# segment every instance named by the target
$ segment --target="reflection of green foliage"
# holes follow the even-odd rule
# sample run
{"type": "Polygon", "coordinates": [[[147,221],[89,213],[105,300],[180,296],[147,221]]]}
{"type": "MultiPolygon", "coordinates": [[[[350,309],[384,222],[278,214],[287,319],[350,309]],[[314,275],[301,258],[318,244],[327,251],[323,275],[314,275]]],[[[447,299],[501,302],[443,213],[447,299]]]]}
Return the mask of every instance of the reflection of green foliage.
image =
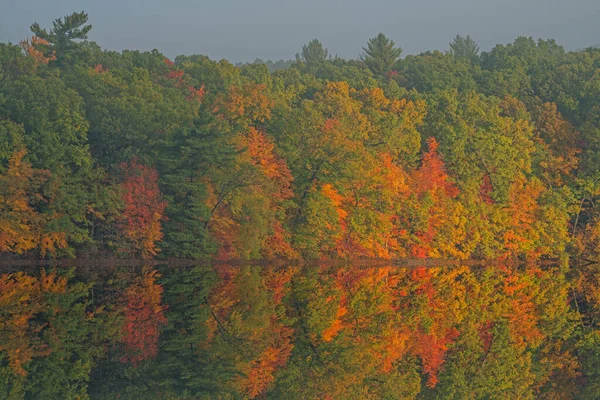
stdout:
{"type": "MultiPolygon", "coordinates": [[[[330,396],[337,398],[530,398],[556,396],[596,397],[600,383],[596,371],[599,360],[594,276],[591,270],[577,272],[560,266],[541,269],[533,265],[515,269],[503,266],[423,268],[381,267],[372,268],[307,266],[282,268],[249,266],[181,267],[165,265],[156,283],[165,290],[160,300],[169,324],[161,328],[156,357],[131,366],[122,360],[118,351],[123,320],[117,299],[138,276],[128,268],[100,277],[87,276],[85,284],[69,274],[66,290],[41,292],[30,299],[44,311],[36,314],[26,338],[42,345],[41,351],[23,365],[26,375],[18,375],[8,362],[6,351],[0,351],[0,396],[9,399],[48,398],[184,398],[247,397],[252,384],[266,385],[257,391],[269,398],[314,399],[330,396]],[[265,352],[288,347],[289,353],[272,367],[259,363],[265,352]],[[428,385],[432,372],[427,366],[443,340],[436,385],[428,385]],[[264,369],[273,377],[265,382],[248,380],[256,373],[252,368],[264,369]],[[571,295],[579,299],[577,305],[567,303],[571,295]]],[[[0,296],[6,304],[0,315],[0,323],[26,303],[7,304],[7,297],[0,296]]],[[[17,336],[1,344],[10,349],[17,336]]]]}

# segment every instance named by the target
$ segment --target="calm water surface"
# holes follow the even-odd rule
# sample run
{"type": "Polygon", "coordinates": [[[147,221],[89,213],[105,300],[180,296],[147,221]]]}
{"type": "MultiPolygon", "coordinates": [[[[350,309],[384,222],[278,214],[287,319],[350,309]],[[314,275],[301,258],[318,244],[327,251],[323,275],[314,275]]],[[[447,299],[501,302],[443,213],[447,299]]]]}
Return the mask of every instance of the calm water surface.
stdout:
{"type": "Polygon", "coordinates": [[[1,271],[0,280],[0,399],[151,399],[258,398],[281,399],[304,399],[519,398],[600,398],[600,277],[596,266],[571,268],[559,265],[395,266],[307,265],[279,266],[224,265],[96,267],[91,263],[79,268],[30,267],[24,272],[1,271]]]}

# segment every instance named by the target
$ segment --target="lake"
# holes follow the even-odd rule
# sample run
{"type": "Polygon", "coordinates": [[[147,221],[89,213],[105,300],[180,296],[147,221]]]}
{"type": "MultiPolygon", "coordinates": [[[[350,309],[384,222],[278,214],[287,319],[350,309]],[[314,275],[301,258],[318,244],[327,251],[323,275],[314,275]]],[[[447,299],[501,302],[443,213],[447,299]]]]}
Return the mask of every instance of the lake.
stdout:
{"type": "Polygon", "coordinates": [[[274,265],[132,265],[95,267],[93,260],[77,267],[26,267],[22,273],[6,267],[0,278],[0,399],[65,399],[193,399],[218,398],[318,399],[507,398],[598,398],[600,387],[600,331],[598,326],[600,289],[597,266],[480,264],[472,265],[324,265],[320,264],[274,265]]]}

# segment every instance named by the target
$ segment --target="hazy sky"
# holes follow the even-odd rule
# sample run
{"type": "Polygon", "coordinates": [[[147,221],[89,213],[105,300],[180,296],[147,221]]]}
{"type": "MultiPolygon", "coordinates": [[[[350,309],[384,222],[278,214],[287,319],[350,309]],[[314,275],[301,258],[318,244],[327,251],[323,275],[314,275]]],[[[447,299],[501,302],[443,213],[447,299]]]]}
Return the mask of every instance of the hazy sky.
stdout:
{"type": "Polygon", "coordinates": [[[333,53],[345,58],[356,58],[369,38],[382,31],[404,49],[404,55],[435,49],[447,49],[449,41],[457,34],[470,34],[485,51],[498,43],[508,43],[518,36],[554,38],[568,50],[600,44],[600,0],[316,0],[61,0],[0,0],[0,42],[10,41],[15,43],[29,35],[29,26],[36,21],[43,27],[50,27],[53,19],[83,9],[88,13],[93,28],[88,37],[105,48],[117,50],[128,49],[150,50],[156,48],[171,58],[179,54],[206,54],[215,59],[226,58],[234,62],[258,59],[292,59],[304,44],[316,37],[333,53]]]}

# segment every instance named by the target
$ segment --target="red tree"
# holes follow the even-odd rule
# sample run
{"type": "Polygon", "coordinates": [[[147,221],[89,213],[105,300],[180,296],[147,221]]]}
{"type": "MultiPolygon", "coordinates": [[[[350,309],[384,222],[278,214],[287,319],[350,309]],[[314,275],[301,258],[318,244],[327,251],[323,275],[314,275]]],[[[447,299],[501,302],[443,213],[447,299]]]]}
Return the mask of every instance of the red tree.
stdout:
{"type": "Polygon", "coordinates": [[[162,238],[161,222],[166,218],[163,214],[167,204],[161,198],[158,183],[158,173],[154,168],[143,165],[134,160],[120,165],[124,175],[124,181],[121,185],[122,191],[122,198],[125,204],[124,213],[124,224],[123,228],[125,236],[133,243],[134,250],[141,252],[142,256],[152,256],[157,254],[156,242],[162,238]]]}

